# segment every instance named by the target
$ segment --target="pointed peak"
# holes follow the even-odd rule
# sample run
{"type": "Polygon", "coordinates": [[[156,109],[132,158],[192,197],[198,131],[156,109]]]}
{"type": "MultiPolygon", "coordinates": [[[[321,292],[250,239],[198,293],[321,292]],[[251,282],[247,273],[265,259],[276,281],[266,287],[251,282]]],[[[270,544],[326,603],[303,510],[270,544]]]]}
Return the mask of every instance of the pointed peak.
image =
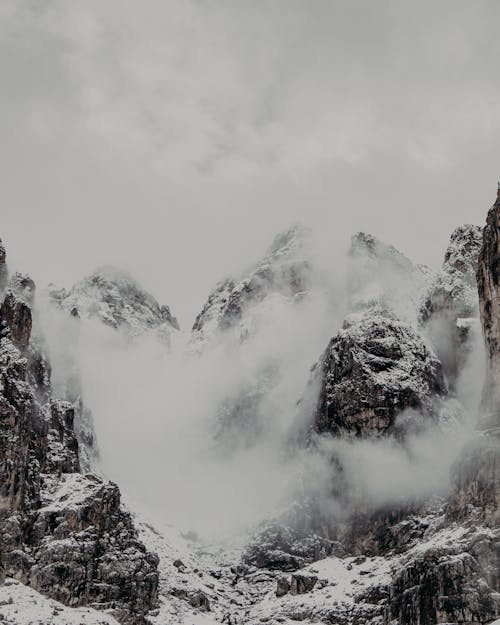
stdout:
{"type": "Polygon", "coordinates": [[[311,229],[305,226],[300,223],[296,223],[286,230],[276,235],[270,247],[268,248],[266,256],[270,256],[290,254],[302,249],[309,244],[312,237],[312,233],[311,229]]]}

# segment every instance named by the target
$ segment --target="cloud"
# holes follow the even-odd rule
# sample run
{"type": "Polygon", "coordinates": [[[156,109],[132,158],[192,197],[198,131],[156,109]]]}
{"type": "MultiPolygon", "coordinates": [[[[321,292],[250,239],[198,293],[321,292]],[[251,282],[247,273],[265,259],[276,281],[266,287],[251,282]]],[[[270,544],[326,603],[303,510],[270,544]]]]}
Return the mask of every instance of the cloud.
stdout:
{"type": "Polygon", "coordinates": [[[460,222],[481,222],[494,192],[499,138],[497,60],[500,52],[497,31],[500,9],[494,0],[472,6],[466,1],[425,2],[409,6],[390,0],[376,3],[360,0],[348,3],[284,1],[273,2],[147,1],[139,5],[115,0],[69,3],[62,0],[5,0],[0,10],[0,66],[4,94],[0,106],[0,165],[4,174],[1,235],[6,241],[13,266],[33,271],[38,282],[72,282],[101,263],[124,265],[189,325],[214,282],[229,271],[239,271],[265,247],[276,231],[299,219],[321,232],[331,247],[341,245],[358,228],[383,236],[418,260],[438,264],[449,232],[460,222]]]}

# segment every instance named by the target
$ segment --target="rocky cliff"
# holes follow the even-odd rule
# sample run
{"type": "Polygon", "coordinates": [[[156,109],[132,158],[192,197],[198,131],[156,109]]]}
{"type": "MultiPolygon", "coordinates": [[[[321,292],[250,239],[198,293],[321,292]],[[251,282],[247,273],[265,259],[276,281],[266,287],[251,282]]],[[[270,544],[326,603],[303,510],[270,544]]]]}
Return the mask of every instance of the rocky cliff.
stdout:
{"type": "Polygon", "coordinates": [[[146,613],[156,604],[158,579],[156,556],[148,552],[139,540],[129,514],[122,509],[118,487],[93,475],[80,473],[78,444],[74,431],[74,406],[53,396],[47,359],[36,349],[41,341],[32,335],[32,324],[35,286],[30,277],[14,274],[7,287],[0,309],[1,336],[0,341],[0,579],[13,578],[68,605],[92,605],[112,611],[120,622],[134,624],[143,622],[146,613]]]}
{"type": "Polygon", "coordinates": [[[463,370],[474,344],[475,334],[480,332],[476,274],[478,266],[478,259],[482,241],[482,228],[472,225],[465,225],[458,228],[452,233],[441,270],[434,279],[426,296],[421,311],[421,321],[427,334],[436,348],[437,353],[443,365],[444,372],[449,385],[454,390],[459,382],[458,377],[463,370]]]}

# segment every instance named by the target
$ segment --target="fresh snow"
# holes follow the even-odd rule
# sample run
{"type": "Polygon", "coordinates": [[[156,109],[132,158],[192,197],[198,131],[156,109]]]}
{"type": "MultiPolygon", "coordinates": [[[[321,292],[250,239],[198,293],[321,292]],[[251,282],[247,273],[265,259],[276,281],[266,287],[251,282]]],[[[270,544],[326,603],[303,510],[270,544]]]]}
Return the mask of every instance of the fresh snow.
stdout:
{"type": "Polygon", "coordinates": [[[8,578],[3,585],[0,585],[0,623],[7,625],[120,625],[112,616],[101,611],[86,607],[74,608],[67,607],[56,601],[45,597],[31,588],[13,579],[8,578]]]}

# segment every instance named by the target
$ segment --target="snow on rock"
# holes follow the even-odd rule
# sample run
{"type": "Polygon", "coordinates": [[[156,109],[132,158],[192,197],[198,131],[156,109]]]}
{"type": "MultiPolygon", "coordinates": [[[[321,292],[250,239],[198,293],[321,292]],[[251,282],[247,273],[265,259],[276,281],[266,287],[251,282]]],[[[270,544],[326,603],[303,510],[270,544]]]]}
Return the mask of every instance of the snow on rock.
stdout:
{"type": "Polygon", "coordinates": [[[50,286],[50,295],[53,301],[73,315],[85,318],[96,318],[111,327],[124,329],[130,336],[135,336],[151,331],[168,340],[172,332],[179,329],[177,320],[172,315],[168,306],[161,306],[153,296],[147,292],[126,272],[112,267],[106,266],[98,269],[94,273],[78,282],[69,291],[50,286]]]}
{"type": "Polygon", "coordinates": [[[256,304],[261,302],[271,294],[277,293],[292,299],[301,295],[309,289],[312,278],[312,269],[309,250],[311,232],[302,226],[296,225],[276,237],[262,260],[238,279],[228,278],[219,283],[211,293],[206,303],[194,322],[193,329],[194,338],[198,341],[208,338],[217,332],[238,326],[248,311],[256,304]]]}
{"type": "Polygon", "coordinates": [[[479,316],[476,274],[478,263],[478,257],[482,239],[482,230],[479,226],[465,225],[459,227],[452,233],[441,271],[437,275],[430,287],[421,310],[421,320],[428,335],[435,346],[438,355],[443,364],[445,374],[452,389],[457,385],[459,373],[463,368],[472,350],[473,340],[479,333],[479,324],[472,321],[479,316]]]}
{"type": "Polygon", "coordinates": [[[52,598],[71,606],[90,605],[112,609],[117,620],[124,624],[138,625],[144,622],[144,614],[157,602],[157,557],[148,552],[138,539],[130,516],[121,509],[119,487],[94,476],[80,474],[78,444],[74,434],[74,409],[73,404],[53,398],[50,380],[50,367],[32,337],[32,312],[34,285],[29,278],[15,273],[0,306],[0,321],[3,335],[0,339],[0,583],[7,577],[13,577],[52,598]]]}
{"type": "Polygon", "coordinates": [[[47,598],[28,586],[22,584],[13,579],[9,578],[0,587],[0,622],[10,625],[120,625],[112,616],[91,608],[69,608],[58,602],[47,598]]]}
{"type": "Polygon", "coordinates": [[[409,324],[397,319],[388,311],[372,308],[362,314],[347,317],[343,328],[331,341],[315,369],[313,375],[320,377],[320,393],[314,420],[314,428],[318,433],[328,432],[336,436],[353,437],[371,437],[389,433],[401,426],[397,419],[398,415],[410,410],[431,416],[433,414],[435,398],[444,395],[446,390],[439,361],[416,331],[409,324]]]}

